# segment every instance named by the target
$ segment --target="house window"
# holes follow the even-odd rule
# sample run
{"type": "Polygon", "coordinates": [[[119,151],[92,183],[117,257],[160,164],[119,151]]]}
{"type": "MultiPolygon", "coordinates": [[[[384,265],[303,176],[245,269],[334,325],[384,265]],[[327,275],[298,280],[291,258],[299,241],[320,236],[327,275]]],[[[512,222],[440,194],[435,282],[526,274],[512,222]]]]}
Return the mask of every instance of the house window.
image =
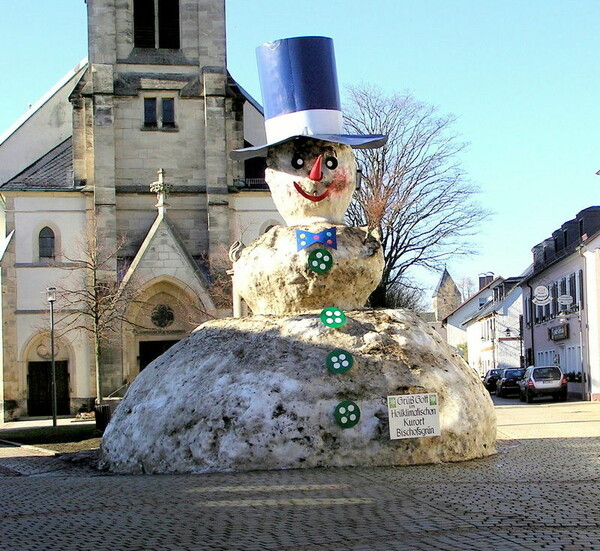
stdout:
{"type": "Polygon", "coordinates": [[[134,0],[134,46],[141,48],[155,48],[180,49],[179,4],[179,0],[134,0]]]}
{"type": "Polygon", "coordinates": [[[53,230],[48,227],[44,227],[39,234],[39,259],[54,259],[55,253],[55,235],[53,230]]]}
{"type": "Polygon", "coordinates": [[[176,128],[175,119],[175,102],[174,98],[144,98],[144,122],[143,127],[146,129],[172,129],[176,128]]]}

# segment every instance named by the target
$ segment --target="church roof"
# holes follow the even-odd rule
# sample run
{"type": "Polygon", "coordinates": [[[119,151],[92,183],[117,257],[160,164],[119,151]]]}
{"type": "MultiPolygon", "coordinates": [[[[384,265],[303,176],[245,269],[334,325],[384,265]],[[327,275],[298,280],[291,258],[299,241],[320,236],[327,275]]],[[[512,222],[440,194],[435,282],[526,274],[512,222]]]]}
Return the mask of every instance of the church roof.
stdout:
{"type": "Polygon", "coordinates": [[[64,191],[75,190],[73,175],[73,161],[72,138],[69,138],[48,152],[24,170],[0,186],[0,191],[64,191]]]}

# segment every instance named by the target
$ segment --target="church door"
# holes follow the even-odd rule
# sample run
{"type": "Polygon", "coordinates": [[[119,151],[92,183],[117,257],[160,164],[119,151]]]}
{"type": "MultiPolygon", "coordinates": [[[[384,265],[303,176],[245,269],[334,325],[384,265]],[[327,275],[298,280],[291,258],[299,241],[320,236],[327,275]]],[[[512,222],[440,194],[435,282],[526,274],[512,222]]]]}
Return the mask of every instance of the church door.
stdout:
{"type": "Polygon", "coordinates": [[[139,364],[140,372],[155,359],[164,353],[172,346],[178,342],[178,340],[163,340],[159,341],[143,341],[139,343],[139,364]]]}
{"type": "MultiPolygon", "coordinates": [[[[51,362],[47,361],[36,361],[32,362],[28,362],[28,416],[48,416],[52,415],[52,398],[51,383],[52,379],[51,366],[51,362]]],[[[69,384],[68,361],[55,361],[56,379],[57,415],[70,415],[69,384]]]]}

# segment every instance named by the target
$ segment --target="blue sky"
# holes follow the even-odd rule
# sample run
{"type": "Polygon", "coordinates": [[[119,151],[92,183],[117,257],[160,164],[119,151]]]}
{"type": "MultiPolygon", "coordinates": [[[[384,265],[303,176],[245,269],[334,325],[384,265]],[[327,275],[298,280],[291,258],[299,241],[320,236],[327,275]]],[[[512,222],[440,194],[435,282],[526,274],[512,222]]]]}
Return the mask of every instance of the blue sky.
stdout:
{"type": "MultiPolygon", "coordinates": [[[[530,248],[583,208],[599,203],[600,177],[594,174],[599,168],[600,92],[600,31],[600,0],[353,0],[227,0],[228,66],[235,79],[260,101],[254,49],[262,42],[291,36],[322,35],[334,38],[340,84],[374,83],[388,92],[409,90],[418,99],[437,106],[440,112],[457,116],[456,131],[471,145],[461,159],[470,177],[481,189],[480,202],[496,214],[482,227],[477,237],[481,255],[447,264],[454,279],[490,271],[503,276],[519,275],[531,261],[530,248]]],[[[0,134],[86,55],[85,3],[81,0],[0,0],[3,16],[0,22],[0,65],[3,81],[0,109],[0,134]]],[[[438,275],[421,276],[428,285],[435,286],[438,275]]]]}

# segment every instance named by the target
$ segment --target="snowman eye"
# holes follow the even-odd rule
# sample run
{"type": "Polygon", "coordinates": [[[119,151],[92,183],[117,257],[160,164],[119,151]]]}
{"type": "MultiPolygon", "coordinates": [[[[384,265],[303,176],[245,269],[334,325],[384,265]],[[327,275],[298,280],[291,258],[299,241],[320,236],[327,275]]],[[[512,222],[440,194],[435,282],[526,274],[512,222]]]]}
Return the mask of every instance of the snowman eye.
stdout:
{"type": "Polygon", "coordinates": [[[304,160],[300,157],[298,156],[296,156],[292,158],[291,164],[293,168],[298,169],[302,168],[304,165],[304,160]]]}
{"type": "Polygon", "coordinates": [[[334,157],[327,157],[325,161],[325,164],[328,169],[332,170],[338,167],[338,160],[334,157]]]}

